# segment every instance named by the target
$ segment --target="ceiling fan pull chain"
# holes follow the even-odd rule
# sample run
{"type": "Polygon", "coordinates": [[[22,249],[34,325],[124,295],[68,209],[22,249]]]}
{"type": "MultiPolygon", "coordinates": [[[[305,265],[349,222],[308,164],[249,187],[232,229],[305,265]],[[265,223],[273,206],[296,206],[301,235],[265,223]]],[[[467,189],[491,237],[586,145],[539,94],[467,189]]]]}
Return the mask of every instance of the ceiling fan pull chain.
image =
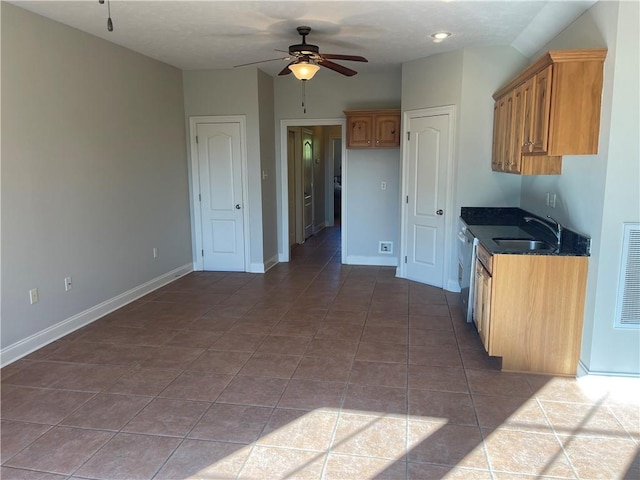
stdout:
{"type": "MultiPolygon", "coordinates": [[[[106,0],[107,4],[108,11],[107,28],[108,31],[111,32],[113,31],[113,23],[110,14],[110,0],[106,0]]],[[[100,4],[104,4],[105,0],[99,0],[98,0],[100,4]]]]}
{"type": "Polygon", "coordinates": [[[305,86],[306,84],[306,80],[304,80],[300,83],[302,83],[302,103],[303,113],[306,114],[306,107],[305,103],[306,97],[306,90],[305,86]]]}

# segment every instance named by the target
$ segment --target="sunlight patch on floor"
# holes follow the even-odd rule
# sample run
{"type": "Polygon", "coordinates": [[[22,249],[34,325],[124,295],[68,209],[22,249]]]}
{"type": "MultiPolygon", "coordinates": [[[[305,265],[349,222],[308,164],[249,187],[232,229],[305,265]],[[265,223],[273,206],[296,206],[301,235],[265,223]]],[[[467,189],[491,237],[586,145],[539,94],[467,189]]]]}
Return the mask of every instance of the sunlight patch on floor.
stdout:
{"type": "Polygon", "coordinates": [[[377,412],[321,408],[308,412],[293,410],[281,410],[278,417],[273,417],[260,438],[248,446],[238,445],[238,450],[203,468],[193,475],[185,478],[194,479],[233,478],[239,471],[241,479],[288,478],[310,477],[319,479],[324,471],[324,478],[345,478],[351,468],[355,469],[352,473],[360,478],[366,472],[366,478],[373,478],[389,469],[398,468],[397,461],[403,462],[408,451],[426,440],[449,422],[443,418],[400,415],[377,412]]]}

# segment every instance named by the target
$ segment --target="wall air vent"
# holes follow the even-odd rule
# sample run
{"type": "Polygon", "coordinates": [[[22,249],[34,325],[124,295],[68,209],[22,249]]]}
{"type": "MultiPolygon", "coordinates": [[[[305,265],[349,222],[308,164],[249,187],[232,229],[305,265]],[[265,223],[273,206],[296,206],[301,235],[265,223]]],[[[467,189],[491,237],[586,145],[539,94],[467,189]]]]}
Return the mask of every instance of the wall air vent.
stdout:
{"type": "Polygon", "coordinates": [[[618,287],[618,292],[615,323],[616,328],[640,328],[640,224],[636,223],[626,223],[624,226],[624,234],[621,266],[618,287]]]}

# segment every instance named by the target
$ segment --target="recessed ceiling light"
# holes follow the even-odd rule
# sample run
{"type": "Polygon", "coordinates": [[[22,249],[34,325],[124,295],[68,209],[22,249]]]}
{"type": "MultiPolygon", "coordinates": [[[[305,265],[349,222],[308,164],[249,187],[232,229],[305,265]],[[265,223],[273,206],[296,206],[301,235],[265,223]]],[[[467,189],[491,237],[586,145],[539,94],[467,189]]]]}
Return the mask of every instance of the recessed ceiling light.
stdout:
{"type": "Polygon", "coordinates": [[[438,43],[451,36],[452,34],[448,32],[437,32],[430,35],[434,40],[434,42],[438,43]]]}

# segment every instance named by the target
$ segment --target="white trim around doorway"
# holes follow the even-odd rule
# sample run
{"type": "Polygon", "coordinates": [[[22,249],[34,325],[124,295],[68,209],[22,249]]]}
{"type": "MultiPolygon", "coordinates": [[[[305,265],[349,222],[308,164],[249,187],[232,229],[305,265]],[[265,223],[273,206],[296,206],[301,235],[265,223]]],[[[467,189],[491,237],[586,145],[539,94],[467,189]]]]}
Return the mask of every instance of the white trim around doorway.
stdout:
{"type": "MultiPolygon", "coordinates": [[[[331,126],[338,125],[341,127],[343,141],[342,146],[342,180],[343,186],[346,185],[347,180],[346,143],[345,139],[346,129],[346,119],[342,116],[341,118],[307,119],[289,119],[280,121],[280,183],[279,187],[280,205],[278,212],[280,228],[280,236],[281,242],[279,242],[280,250],[278,254],[278,258],[279,262],[288,262],[290,258],[288,204],[289,204],[288,193],[288,184],[287,133],[289,127],[331,126]]],[[[346,254],[347,220],[345,214],[346,208],[345,201],[344,188],[343,191],[341,205],[341,241],[342,263],[346,263],[346,254]]]]}

